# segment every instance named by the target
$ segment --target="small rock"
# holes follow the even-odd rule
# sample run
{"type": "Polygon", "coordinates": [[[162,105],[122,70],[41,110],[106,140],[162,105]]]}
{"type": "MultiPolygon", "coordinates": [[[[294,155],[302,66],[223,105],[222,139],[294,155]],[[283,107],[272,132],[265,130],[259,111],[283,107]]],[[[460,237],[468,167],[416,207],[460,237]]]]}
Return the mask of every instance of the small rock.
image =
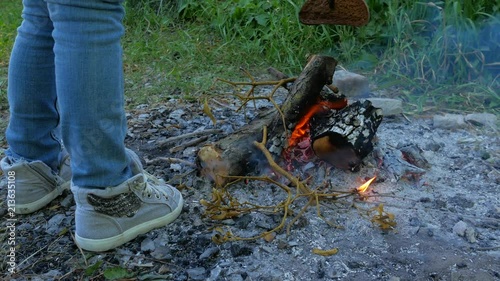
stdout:
{"type": "Polygon", "coordinates": [[[281,250],[281,249],[285,249],[291,246],[290,245],[290,244],[285,241],[284,241],[281,239],[278,240],[277,248],[281,250]]]}
{"type": "Polygon", "coordinates": [[[313,162],[308,162],[307,164],[303,166],[302,171],[304,171],[304,172],[310,169],[315,167],[315,163],[313,162]]]}
{"type": "Polygon", "coordinates": [[[61,230],[61,225],[62,221],[67,217],[63,214],[55,214],[47,223],[47,227],[46,231],[48,234],[55,235],[59,233],[62,229],[61,230]]]}
{"type": "Polygon", "coordinates": [[[236,222],[232,219],[224,219],[226,220],[222,220],[221,223],[225,225],[234,225],[235,223],[236,222]]]}
{"type": "Polygon", "coordinates": [[[487,126],[492,128],[496,128],[497,117],[496,115],[488,113],[474,113],[470,114],[465,115],[465,121],[474,125],[479,126],[487,126]]]}
{"type": "Polygon", "coordinates": [[[198,267],[194,268],[191,268],[186,271],[188,275],[190,280],[206,280],[206,269],[202,267],[198,267]]]}
{"type": "Polygon", "coordinates": [[[469,243],[475,243],[477,242],[476,237],[475,230],[471,227],[467,227],[465,231],[465,237],[469,243]]]}
{"type": "Polygon", "coordinates": [[[138,117],[140,119],[146,119],[151,115],[146,113],[145,113],[143,114],[139,114],[138,117]]]}
{"type": "Polygon", "coordinates": [[[152,125],[153,124],[157,126],[163,123],[165,121],[161,119],[156,119],[152,121],[152,125]]]}
{"type": "Polygon", "coordinates": [[[60,205],[64,207],[65,208],[70,208],[73,204],[74,206],[74,200],[73,195],[74,194],[70,193],[62,200],[61,199],[60,205]]]}
{"type": "Polygon", "coordinates": [[[237,227],[241,229],[246,229],[248,226],[252,221],[252,216],[247,214],[248,215],[244,215],[237,219],[236,224],[237,227]]]}
{"type": "Polygon", "coordinates": [[[153,251],[155,249],[155,245],[154,242],[151,238],[147,237],[141,243],[141,251],[153,251]]]}
{"type": "Polygon", "coordinates": [[[209,247],[211,248],[207,248],[199,257],[200,260],[206,259],[215,256],[220,251],[218,247],[209,247]]]}
{"type": "Polygon", "coordinates": [[[16,230],[21,231],[31,231],[33,229],[33,225],[29,223],[23,223],[17,227],[16,230]]]}
{"type": "Polygon", "coordinates": [[[390,281],[399,281],[402,280],[398,277],[392,276],[387,280],[390,281]]]}
{"type": "Polygon", "coordinates": [[[165,260],[171,260],[172,258],[172,256],[170,248],[165,246],[160,246],[155,248],[154,252],[151,253],[151,256],[156,259],[165,260]]]}
{"type": "Polygon", "coordinates": [[[403,113],[403,110],[402,101],[397,99],[383,98],[369,98],[368,100],[371,102],[373,106],[377,108],[381,108],[384,116],[390,116],[399,115],[403,113]]]}
{"type": "Polygon", "coordinates": [[[469,199],[464,195],[460,194],[459,194],[452,197],[448,200],[451,205],[452,205],[463,208],[470,208],[474,207],[475,204],[473,200],[469,199]]]}
{"type": "Polygon", "coordinates": [[[425,147],[425,150],[436,152],[439,151],[443,146],[444,148],[444,144],[442,144],[432,141],[434,142],[427,143],[425,147]]]}
{"type": "Polygon", "coordinates": [[[344,70],[336,70],[333,77],[333,84],[338,88],[341,93],[349,97],[359,97],[367,94],[370,92],[368,79],[364,76],[344,70]]]}
{"type": "Polygon", "coordinates": [[[175,172],[177,172],[181,171],[182,167],[181,165],[176,163],[172,163],[170,166],[170,169],[175,172]]]}
{"type": "Polygon", "coordinates": [[[447,114],[443,115],[435,115],[433,118],[433,123],[434,127],[438,128],[447,129],[456,129],[465,127],[465,123],[464,116],[457,114],[447,114]]]}
{"type": "Polygon", "coordinates": [[[183,157],[190,157],[195,156],[198,150],[198,148],[194,147],[187,147],[187,148],[183,150],[182,155],[183,153],[183,157]]]}
{"type": "Polygon", "coordinates": [[[358,269],[366,267],[365,263],[361,261],[355,260],[351,261],[348,261],[346,265],[349,267],[347,268],[354,269],[358,269]]]}
{"type": "Polygon", "coordinates": [[[272,225],[267,221],[265,221],[262,219],[257,219],[255,223],[256,226],[260,228],[268,230],[268,229],[272,229],[272,225]]]}
{"type": "Polygon", "coordinates": [[[467,228],[467,224],[465,222],[461,221],[460,221],[456,223],[453,228],[453,232],[459,236],[465,236],[465,232],[467,228]]]}
{"type": "Polygon", "coordinates": [[[219,278],[222,271],[222,269],[221,267],[217,265],[217,266],[213,268],[210,272],[210,277],[206,280],[209,281],[213,281],[220,280],[219,278]]]}
{"type": "Polygon", "coordinates": [[[116,251],[117,255],[115,255],[115,258],[119,260],[121,263],[119,264],[127,264],[134,255],[134,254],[131,250],[122,248],[118,248],[114,251],[116,251]]]}
{"type": "Polygon", "coordinates": [[[169,114],[169,118],[173,119],[177,121],[182,121],[183,119],[182,120],[182,115],[185,114],[185,111],[181,109],[178,109],[173,111],[169,114]]]}
{"type": "Polygon", "coordinates": [[[264,246],[260,247],[261,250],[269,254],[273,253],[274,252],[273,248],[267,246],[264,246]]]}
{"type": "MultiPolygon", "coordinates": [[[[193,221],[192,225],[196,227],[197,226],[203,225],[203,222],[199,217],[195,217],[193,220],[193,221]]],[[[188,211],[190,210],[186,211],[186,212],[190,212],[188,211]]]]}
{"type": "Polygon", "coordinates": [[[454,233],[455,233],[460,236],[465,238],[469,243],[477,243],[475,231],[472,227],[468,226],[465,222],[461,221],[458,221],[453,228],[454,233]]]}
{"type": "Polygon", "coordinates": [[[230,275],[228,275],[226,280],[237,281],[244,281],[244,280],[240,273],[235,273],[230,275]]]}
{"type": "Polygon", "coordinates": [[[431,199],[428,197],[421,197],[419,200],[419,202],[423,203],[427,203],[431,202],[431,199]]]}

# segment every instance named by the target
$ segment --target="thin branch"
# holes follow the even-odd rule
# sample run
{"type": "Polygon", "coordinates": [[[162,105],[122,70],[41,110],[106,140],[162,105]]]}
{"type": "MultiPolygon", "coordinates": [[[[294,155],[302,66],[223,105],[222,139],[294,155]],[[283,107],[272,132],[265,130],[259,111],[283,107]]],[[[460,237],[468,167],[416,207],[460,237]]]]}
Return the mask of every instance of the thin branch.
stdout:
{"type": "Polygon", "coordinates": [[[88,264],[85,254],[84,254],[82,249],[76,242],[76,240],[72,232],[70,230],[69,232],[70,234],[72,239],[79,250],[79,251],[83,258],[85,265],[86,266],[88,266],[88,264]]]}
{"type": "Polygon", "coordinates": [[[204,137],[197,138],[181,144],[170,149],[169,152],[172,153],[178,152],[185,149],[185,148],[198,145],[198,144],[208,140],[208,136],[202,136],[204,137]]]}
{"type": "Polygon", "coordinates": [[[177,158],[167,157],[157,157],[150,160],[151,159],[145,159],[146,164],[151,164],[163,161],[170,163],[179,163],[187,165],[192,167],[196,167],[196,164],[189,161],[177,158]]]}
{"type": "Polygon", "coordinates": [[[273,157],[266,147],[267,137],[267,127],[264,126],[263,131],[263,138],[262,142],[254,141],[254,145],[263,153],[267,160],[269,164],[274,171],[288,179],[291,182],[304,194],[310,194],[311,190],[302,182],[296,177],[292,175],[281,167],[274,161],[273,157]]]}
{"type": "Polygon", "coordinates": [[[223,130],[219,129],[208,129],[206,130],[189,133],[184,134],[168,138],[162,141],[159,141],[156,143],[159,148],[163,147],[174,142],[182,139],[194,137],[202,135],[207,135],[218,134],[223,132],[223,130]]]}

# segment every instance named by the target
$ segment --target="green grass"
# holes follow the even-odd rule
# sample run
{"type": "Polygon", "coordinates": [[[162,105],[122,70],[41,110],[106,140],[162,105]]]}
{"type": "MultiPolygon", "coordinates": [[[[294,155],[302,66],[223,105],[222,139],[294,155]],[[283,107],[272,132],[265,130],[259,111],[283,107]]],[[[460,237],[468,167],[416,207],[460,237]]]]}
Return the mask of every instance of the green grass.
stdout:
{"type": "MultiPolygon", "coordinates": [[[[318,53],[332,55],[346,68],[369,76],[390,97],[400,98],[408,102],[407,110],[416,113],[436,109],[453,112],[487,111],[500,114],[500,33],[500,1],[423,1],[367,0],[371,14],[370,24],[358,28],[343,26],[306,26],[299,23],[297,15],[303,0],[232,0],[228,1],[210,0],[202,1],[188,0],[166,1],[142,0],[127,0],[126,34],[123,40],[126,83],[126,94],[131,106],[141,103],[156,103],[175,97],[197,101],[202,94],[213,94],[226,87],[220,84],[212,88],[215,77],[239,80],[246,79],[239,69],[242,67],[257,75],[264,73],[267,67],[273,66],[290,75],[297,75],[301,70],[308,55],[318,53]]],[[[21,4],[15,0],[2,0],[0,17],[0,95],[5,96],[6,66],[16,27],[19,23],[21,4]]]]}
{"type": "MultiPolygon", "coordinates": [[[[2,2],[0,5],[0,72],[0,109],[7,108],[6,90],[7,88],[7,71],[10,54],[15,37],[17,27],[21,21],[21,13],[22,7],[19,1],[8,0],[2,2]]],[[[0,124],[0,129],[4,128],[6,124],[0,124]]]]}

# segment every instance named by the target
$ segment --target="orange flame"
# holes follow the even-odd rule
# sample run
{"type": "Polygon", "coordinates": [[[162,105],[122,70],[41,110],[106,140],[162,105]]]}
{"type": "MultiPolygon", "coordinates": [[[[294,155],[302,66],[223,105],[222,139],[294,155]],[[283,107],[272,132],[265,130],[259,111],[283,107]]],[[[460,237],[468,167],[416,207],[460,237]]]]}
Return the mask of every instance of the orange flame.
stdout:
{"type": "Polygon", "coordinates": [[[362,193],[366,191],[371,183],[376,179],[376,176],[375,176],[357,188],[357,191],[360,193],[362,193]]]}
{"type": "Polygon", "coordinates": [[[316,113],[323,112],[329,109],[341,109],[347,106],[347,99],[343,99],[335,102],[323,100],[314,105],[308,110],[306,114],[302,116],[300,120],[297,123],[289,139],[289,147],[293,147],[299,143],[302,139],[308,135],[309,131],[309,121],[316,113]]]}

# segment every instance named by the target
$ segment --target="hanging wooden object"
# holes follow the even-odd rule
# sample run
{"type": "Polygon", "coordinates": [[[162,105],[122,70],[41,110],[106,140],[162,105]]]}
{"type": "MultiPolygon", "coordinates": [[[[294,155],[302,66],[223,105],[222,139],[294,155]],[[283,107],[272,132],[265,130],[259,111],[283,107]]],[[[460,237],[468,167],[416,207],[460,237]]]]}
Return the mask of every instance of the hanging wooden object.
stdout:
{"type": "Polygon", "coordinates": [[[307,0],[299,13],[299,19],[301,23],[309,25],[329,24],[334,25],[340,25],[361,26],[368,23],[370,16],[367,4],[362,0],[307,0]]]}

